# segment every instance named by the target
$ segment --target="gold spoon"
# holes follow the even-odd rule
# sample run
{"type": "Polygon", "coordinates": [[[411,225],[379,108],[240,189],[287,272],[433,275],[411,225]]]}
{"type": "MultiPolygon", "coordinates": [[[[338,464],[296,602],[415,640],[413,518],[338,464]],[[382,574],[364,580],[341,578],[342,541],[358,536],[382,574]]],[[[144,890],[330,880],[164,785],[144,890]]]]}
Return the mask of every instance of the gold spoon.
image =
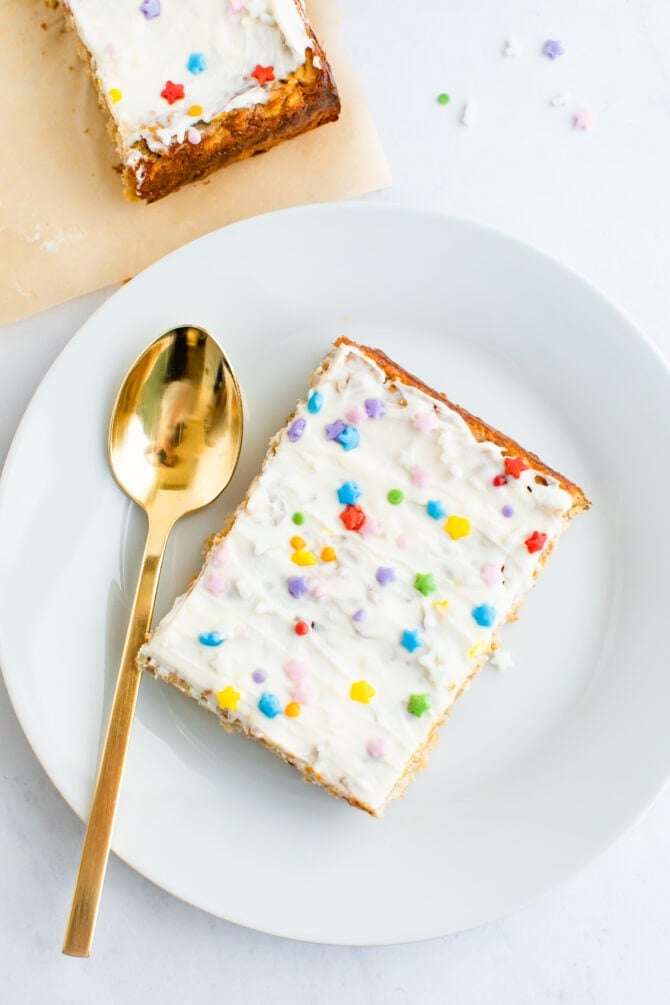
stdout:
{"type": "Polygon", "coordinates": [[[148,514],[148,532],[97,779],[63,948],[65,955],[89,957],[108,857],[115,813],[141,676],[134,660],[150,627],[160,569],[169,532],[178,518],[211,502],[224,490],[233,476],[241,451],[243,420],[242,396],[235,375],[218,344],[201,327],[185,326],[171,330],[155,341],[139,358],[127,374],[114,405],[108,435],[108,459],[119,486],[148,514]]]}

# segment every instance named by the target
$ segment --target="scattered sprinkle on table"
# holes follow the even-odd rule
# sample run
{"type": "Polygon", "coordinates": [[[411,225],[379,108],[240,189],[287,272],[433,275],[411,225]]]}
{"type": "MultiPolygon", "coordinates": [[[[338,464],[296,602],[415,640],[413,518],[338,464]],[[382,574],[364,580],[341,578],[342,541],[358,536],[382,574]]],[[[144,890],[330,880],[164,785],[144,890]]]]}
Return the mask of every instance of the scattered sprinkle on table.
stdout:
{"type": "Polygon", "coordinates": [[[565,50],[561,41],[549,39],[544,44],[542,51],[544,55],[553,60],[565,54],[565,50]]]}
{"type": "Polygon", "coordinates": [[[502,51],[502,54],[506,57],[517,57],[523,54],[523,49],[520,43],[515,38],[510,38],[505,41],[502,51]]]}
{"type": "Polygon", "coordinates": [[[460,121],[463,126],[470,127],[476,124],[478,113],[478,103],[474,98],[470,98],[465,104],[462,112],[460,121]]]}
{"type": "Polygon", "coordinates": [[[573,117],[573,125],[575,129],[586,131],[591,129],[594,121],[594,116],[593,112],[587,109],[582,109],[573,117]]]}
{"type": "Polygon", "coordinates": [[[449,93],[442,92],[437,96],[437,100],[438,104],[445,106],[449,104],[451,99],[449,93]]]}
{"type": "Polygon", "coordinates": [[[554,107],[563,107],[567,106],[570,101],[572,97],[571,92],[565,91],[556,94],[550,101],[550,105],[554,107]]]}

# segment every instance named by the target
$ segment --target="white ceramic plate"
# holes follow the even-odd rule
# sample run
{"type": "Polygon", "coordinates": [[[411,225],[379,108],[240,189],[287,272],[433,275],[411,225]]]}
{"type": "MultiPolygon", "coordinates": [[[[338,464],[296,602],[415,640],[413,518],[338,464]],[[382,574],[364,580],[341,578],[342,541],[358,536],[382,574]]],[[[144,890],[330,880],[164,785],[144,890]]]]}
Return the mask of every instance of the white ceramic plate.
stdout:
{"type": "Polygon", "coordinates": [[[125,286],[91,318],[54,364],[25,415],[6,465],[0,500],[0,603],[2,667],[17,714],[41,763],[72,808],[85,818],[140,554],[144,518],[121,495],[106,468],[105,441],[109,411],[120,380],[137,354],[160,332],[179,323],[200,323],[221,340],[241,380],[248,410],[243,458],[231,488],[213,506],[178,525],[168,550],[157,611],[160,615],[199,565],[201,541],[239,500],[262,458],[268,437],[284,422],[314,365],[340,332],[377,346],[582,484],[595,506],[570,529],[524,608],[520,622],[503,631],[517,666],[505,674],[486,668],[456,709],[429,766],[381,823],[331,798],[243,736],[227,736],[207,713],[166,684],[143,680],[114,839],[114,850],[145,876],[194,905],[247,926],[299,939],[350,944],[377,944],[429,938],[472,926],[509,912],[574,873],[618,836],[654,798],[670,769],[669,680],[666,657],[667,575],[655,572],[660,557],[670,555],[670,454],[662,434],[670,428],[670,378],[656,353],[625,317],[576,276],[529,248],[471,223],[400,209],[348,204],[299,209],[259,218],[216,232],[170,255],[125,286]]]}

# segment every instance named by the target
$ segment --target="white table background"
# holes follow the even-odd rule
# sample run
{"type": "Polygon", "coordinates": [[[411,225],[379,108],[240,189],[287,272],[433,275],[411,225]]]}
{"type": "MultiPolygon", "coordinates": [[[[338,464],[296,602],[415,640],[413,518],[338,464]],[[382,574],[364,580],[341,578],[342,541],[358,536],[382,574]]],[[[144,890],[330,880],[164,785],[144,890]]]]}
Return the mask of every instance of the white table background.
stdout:
{"type": "MultiPolygon", "coordinates": [[[[670,358],[670,3],[666,0],[420,0],[340,0],[346,44],[371,102],[394,177],[393,189],[369,198],[441,210],[494,225],[532,243],[584,274],[628,312],[670,358]],[[538,54],[545,38],[562,38],[567,55],[553,62],[538,54]],[[597,116],[591,132],[573,130],[570,115],[585,106],[597,116]],[[465,99],[478,98],[478,121],[471,129],[458,124],[465,99]],[[508,35],[520,39],[524,55],[507,60],[499,54],[508,35]],[[551,96],[568,89],[574,96],[568,108],[549,107],[551,96]],[[438,106],[434,98],[443,89],[453,96],[449,107],[438,106]]],[[[494,1002],[499,1005],[667,1003],[670,984],[670,855],[670,793],[666,790],[641,822],[582,874],[516,915],[474,931],[428,943],[381,949],[353,949],[292,943],[238,928],[176,901],[112,858],[91,960],[63,958],[59,950],[83,834],[82,826],[51,785],[28,746],[0,682],[0,1000],[8,1005],[133,1005],[144,1001],[337,1005],[494,1002]]],[[[112,291],[107,289],[0,331],[0,463],[23,411],[44,372],[77,328],[112,291]]]]}

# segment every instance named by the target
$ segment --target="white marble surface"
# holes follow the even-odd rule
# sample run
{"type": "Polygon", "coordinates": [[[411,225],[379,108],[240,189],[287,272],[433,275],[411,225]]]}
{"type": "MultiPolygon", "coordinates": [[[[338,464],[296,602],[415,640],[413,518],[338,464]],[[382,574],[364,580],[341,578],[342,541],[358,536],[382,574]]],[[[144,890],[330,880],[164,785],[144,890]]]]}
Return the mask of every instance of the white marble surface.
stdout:
{"type": "MultiPolygon", "coordinates": [[[[394,189],[373,198],[443,210],[495,225],[535,244],[588,277],[627,310],[670,359],[670,4],[665,0],[471,0],[467,3],[340,0],[347,46],[369,95],[394,175],[394,189]],[[545,38],[562,38],[567,54],[553,63],[537,54],[545,38]],[[592,132],[572,130],[569,115],[585,106],[597,116],[592,132]],[[470,130],[458,124],[464,100],[478,98],[478,121],[470,130]],[[506,60],[499,53],[508,36],[521,40],[524,55],[506,60]],[[549,98],[566,89],[574,94],[569,109],[548,107],[549,98]],[[450,106],[440,108],[434,99],[442,89],[453,95],[450,106]]],[[[163,1002],[369,1004],[496,1001],[497,1005],[668,1002],[670,915],[670,793],[666,790],[641,822],[582,874],[518,914],[475,931],[425,944],[384,949],[350,949],[296,944],[246,931],[205,915],[163,893],[115,859],[111,860],[93,957],[85,961],[61,957],[59,950],[83,828],[51,785],[28,746],[0,684],[0,1000],[7,1005],[133,1005],[149,998],[163,1002]]],[[[0,332],[0,463],[21,415],[42,374],[77,327],[111,291],[90,296],[0,332]]]]}

